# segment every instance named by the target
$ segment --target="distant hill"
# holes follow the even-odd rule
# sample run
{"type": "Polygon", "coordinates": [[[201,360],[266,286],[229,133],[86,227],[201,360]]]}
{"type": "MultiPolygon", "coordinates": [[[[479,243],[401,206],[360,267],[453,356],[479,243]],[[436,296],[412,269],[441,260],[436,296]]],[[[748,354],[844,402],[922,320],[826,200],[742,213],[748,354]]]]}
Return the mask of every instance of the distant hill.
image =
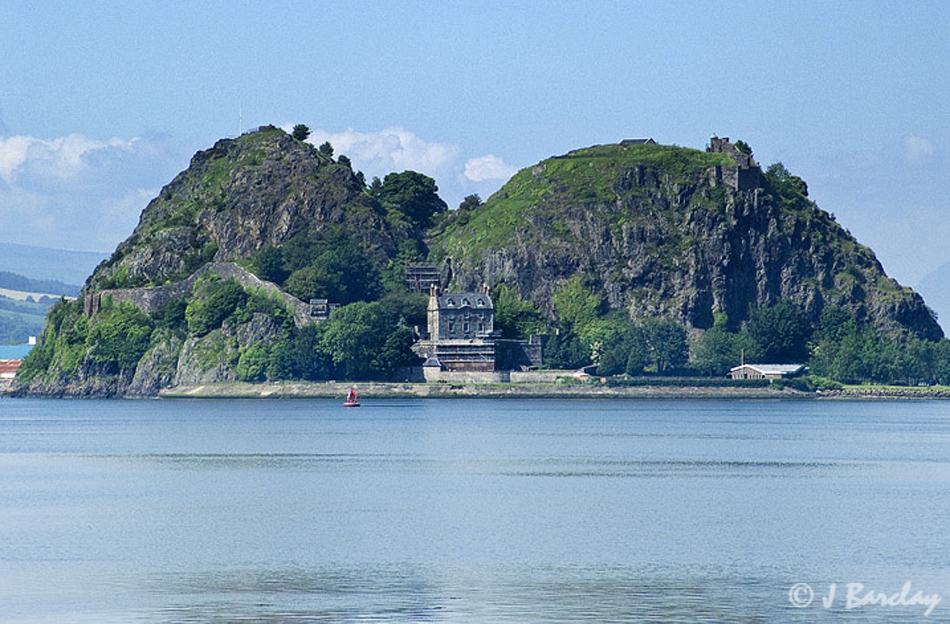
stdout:
{"type": "Polygon", "coordinates": [[[57,295],[74,297],[77,296],[80,288],[79,284],[66,284],[57,280],[48,280],[32,279],[19,274],[4,271],[0,271],[0,289],[24,292],[29,293],[38,293],[50,295],[57,295]]]}
{"type": "Polygon", "coordinates": [[[924,298],[928,306],[938,314],[938,321],[942,321],[941,325],[946,329],[950,329],[950,261],[922,278],[915,288],[924,298]]]}
{"type": "Polygon", "coordinates": [[[79,293],[80,286],[65,284],[56,280],[45,280],[31,279],[15,273],[0,270],[0,344],[24,344],[30,336],[38,336],[41,332],[48,308],[63,296],[74,297],[79,293]]]}
{"type": "Polygon", "coordinates": [[[108,254],[96,252],[64,250],[0,242],[0,271],[10,272],[36,280],[51,280],[68,284],[83,284],[92,271],[108,254]]]}

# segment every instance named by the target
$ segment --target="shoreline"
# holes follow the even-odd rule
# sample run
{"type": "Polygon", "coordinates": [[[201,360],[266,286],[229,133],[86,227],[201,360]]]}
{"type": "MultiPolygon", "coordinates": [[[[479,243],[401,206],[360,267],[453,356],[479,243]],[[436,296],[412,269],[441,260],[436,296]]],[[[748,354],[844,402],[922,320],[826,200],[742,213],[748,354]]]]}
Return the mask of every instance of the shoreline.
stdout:
{"type": "Polygon", "coordinates": [[[813,394],[786,389],[760,388],[635,386],[631,387],[609,387],[597,385],[531,384],[451,384],[360,382],[351,383],[335,382],[290,382],[256,383],[227,382],[181,386],[160,391],[158,398],[183,399],[245,398],[249,399],[338,398],[342,401],[350,387],[355,388],[361,398],[389,399],[394,398],[538,399],[596,399],[619,398],[669,399],[801,399],[814,398],[813,394]]]}
{"type": "MultiPolygon", "coordinates": [[[[813,392],[804,392],[787,387],[670,386],[666,385],[608,386],[599,384],[527,383],[467,384],[442,383],[438,384],[377,382],[321,382],[288,381],[255,383],[239,382],[221,382],[182,385],[161,390],[157,395],[122,395],[109,397],[86,394],[25,394],[23,398],[67,398],[72,399],[95,398],[138,399],[338,399],[342,401],[351,387],[356,389],[361,398],[386,399],[412,398],[503,399],[609,399],[710,400],[864,400],[877,401],[900,400],[950,400],[950,387],[847,386],[842,389],[813,392]]],[[[16,398],[8,384],[0,384],[0,398],[16,398]]]]}
{"type": "Polygon", "coordinates": [[[738,387],[650,386],[610,387],[600,385],[566,384],[443,384],[370,382],[356,383],[330,382],[277,382],[255,383],[227,382],[180,386],[161,391],[157,398],[191,399],[238,398],[255,399],[278,398],[338,398],[342,401],[350,387],[354,387],[362,398],[455,398],[488,399],[706,399],[841,400],[905,400],[950,399],[950,388],[847,387],[841,390],[817,392],[804,392],[788,388],[764,387],[760,388],[738,387]]]}

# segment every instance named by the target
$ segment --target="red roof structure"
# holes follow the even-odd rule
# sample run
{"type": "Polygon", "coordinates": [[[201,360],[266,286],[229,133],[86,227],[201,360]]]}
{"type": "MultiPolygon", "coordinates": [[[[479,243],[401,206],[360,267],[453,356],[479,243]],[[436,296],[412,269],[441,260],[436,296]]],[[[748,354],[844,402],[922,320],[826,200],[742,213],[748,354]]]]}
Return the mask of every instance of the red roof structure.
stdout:
{"type": "Polygon", "coordinates": [[[0,360],[0,378],[10,379],[14,378],[23,360],[16,360],[0,360]]]}

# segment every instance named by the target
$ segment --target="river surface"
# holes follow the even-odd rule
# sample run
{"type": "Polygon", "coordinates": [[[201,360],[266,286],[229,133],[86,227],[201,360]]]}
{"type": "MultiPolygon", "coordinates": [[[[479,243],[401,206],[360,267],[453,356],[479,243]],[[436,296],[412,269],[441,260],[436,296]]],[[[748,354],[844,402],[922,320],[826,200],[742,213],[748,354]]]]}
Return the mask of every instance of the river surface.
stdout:
{"type": "Polygon", "coordinates": [[[897,622],[950,621],[950,402],[515,400],[378,400],[347,410],[337,401],[88,401],[4,400],[0,402],[0,623],[600,622],[897,622]]]}

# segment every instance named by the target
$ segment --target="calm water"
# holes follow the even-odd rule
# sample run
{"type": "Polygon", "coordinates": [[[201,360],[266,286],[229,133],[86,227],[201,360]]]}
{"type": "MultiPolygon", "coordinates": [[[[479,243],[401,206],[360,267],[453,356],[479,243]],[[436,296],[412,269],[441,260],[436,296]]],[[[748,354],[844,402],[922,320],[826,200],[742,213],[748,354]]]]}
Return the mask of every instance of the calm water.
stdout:
{"type": "Polygon", "coordinates": [[[336,401],[0,401],[0,622],[661,622],[950,622],[950,402],[422,401],[370,401],[358,410],[346,410],[336,401]],[[867,591],[897,594],[904,585],[943,598],[927,619],[924,605],[846,607],[847,584],[861,582],[867,591]],[[807,582],[815,599],[804,609],[791,605],[790,588],[807,582]],[[837,591],[828,610],[821,603],[833,582],[837,591]]]}

